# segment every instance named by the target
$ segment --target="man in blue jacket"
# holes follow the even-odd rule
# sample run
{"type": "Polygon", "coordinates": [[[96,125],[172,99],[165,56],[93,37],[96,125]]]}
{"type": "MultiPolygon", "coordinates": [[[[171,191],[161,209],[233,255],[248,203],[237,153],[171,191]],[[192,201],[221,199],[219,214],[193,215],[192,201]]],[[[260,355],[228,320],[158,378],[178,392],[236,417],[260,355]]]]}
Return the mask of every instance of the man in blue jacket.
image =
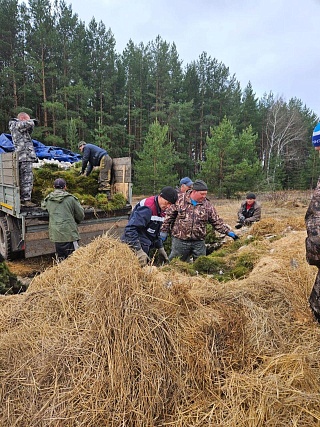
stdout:
{"type": "Polygon", "coordinates": [[[141,266],[145,266],[148,261],[148,256],[150,249],[154,248],[158,249],[159,255],[166,261],[168,261],[168,257],[163,247],[163,242],[160,236],[160,230],[164,220],[166,208],[168,208],[177,201],[178,195],[177,190],[170,186],[166,186],[161,191],[159,195],[151,196],[140,201],[134,208],[131,214],[127,225],[121,238],[121,241],[128,244],[135,252],[141,266]]]}
{"type": "Polygon", "coordinates": [[[88,144],[84,141],[80,141],[78,145],[79,150],[83,153],[81,174],[88,176],[91,172],[94,166],[99,166],[100,167],[98,182],[98,192],[105,192],[109,200],[111,197],[111,180],[112,158],[108,155],[107,151],[97,146],[92,144],[88,144]]]}

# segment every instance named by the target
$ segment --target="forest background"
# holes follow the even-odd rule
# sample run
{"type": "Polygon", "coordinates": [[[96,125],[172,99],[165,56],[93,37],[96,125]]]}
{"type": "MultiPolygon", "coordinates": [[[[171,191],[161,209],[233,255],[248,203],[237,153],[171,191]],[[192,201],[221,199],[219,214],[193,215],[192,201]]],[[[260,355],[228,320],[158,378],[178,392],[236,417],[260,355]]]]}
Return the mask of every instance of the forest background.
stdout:
{"type": "Polygon", "coordinates": [[[122,54],[115,51],[116,42],[111,30],[93,18],[87,26],[65,1],[29,0],[28,6],[15,0],[0,0],[0,132],[8,132],[8,121],[20,111],[26,111],[40,122],[32,136],[47,145],[61,146],[76,151],[79,139],[105,147],[112,157],[129,156],[133,159],[133,187],[135,193],[155,193],[165,185],[176,185],[182,176],[205,179],[213,192],[219,197],[230,197],[245,191],[269,191],[314,188],[320,172],[320,163],[311,142],[312,131],[320,118],[299,99],[293,98],[287,101],[271,92],[258,99],[250,82],[242,89],[235,75],[230,75],[228,66],[204,52],[195,60],[183,67],[174,43],[168,43],[159,36],[145,45],[141,43],[136,45],[130,39],[122,54]]]}

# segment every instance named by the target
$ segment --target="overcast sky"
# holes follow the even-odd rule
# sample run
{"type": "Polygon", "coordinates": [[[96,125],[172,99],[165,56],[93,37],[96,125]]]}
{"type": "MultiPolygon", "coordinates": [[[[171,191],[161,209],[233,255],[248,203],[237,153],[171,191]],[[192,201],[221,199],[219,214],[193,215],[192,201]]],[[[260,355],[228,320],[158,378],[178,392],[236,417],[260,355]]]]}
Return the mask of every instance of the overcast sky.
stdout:
{"type": "Polygon", "coordinates": [[[121,53],[130,39],[137,45],[142,41],[145,45],[150,41],[155,40],[158,35],[166,42],[176,44],[178,54],[184,65],[198,59],[202,52],[229,67],[230,75],[235,74],[243,90],[250,80],[257,98],[271,91],[277,96],[281,96],[287,101],[293,97],[297,97],[320,117],[320,26],[319,22],[320,12],[320,0],[98,0],[67,0],[67,4],[72,4],[73,13],[77,13],[80,19],[88,25],[92,17],[104,23],[107,29],[111,29],[116,41],[116,51],[121,53]]]}

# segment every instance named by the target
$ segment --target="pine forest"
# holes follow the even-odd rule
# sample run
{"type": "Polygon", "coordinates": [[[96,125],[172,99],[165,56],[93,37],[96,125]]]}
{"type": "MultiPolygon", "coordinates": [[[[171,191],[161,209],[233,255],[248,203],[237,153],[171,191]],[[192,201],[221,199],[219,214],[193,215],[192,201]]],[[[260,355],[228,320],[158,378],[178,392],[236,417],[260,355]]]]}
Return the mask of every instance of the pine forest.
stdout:
{"type": "Polygon", "coordinates": [[[242,191],[270,191],[314,188],[320,171],[318,156],[311,144],[312,131],[319,119],[299,98],[286,100],[271,92],[258,99],[250,81],[243,87],[225,64],[205,52],[188,64],[182,62],[174,42],[169,43],[160,36],[144,45],[141,41],[138,45],[130,39],[122,53],[115,51],[116,40],[109,25],[93,18],[88,24],[82,21],[65,1],[29,0],[28,5],[14,0],[0,0],[0,133],[8,133],[8,120],[24,110],[39,121],[32,137],[48,145],[64,147],[77,152],[78,141],[83,140],[106,148],[112,157],[131,156],[133,164],[133,188],[136,193],[157,192],[163,185],[177,185],[182,176],[205,179],[211,191],[222,197],[231,197],[242,191]]]}

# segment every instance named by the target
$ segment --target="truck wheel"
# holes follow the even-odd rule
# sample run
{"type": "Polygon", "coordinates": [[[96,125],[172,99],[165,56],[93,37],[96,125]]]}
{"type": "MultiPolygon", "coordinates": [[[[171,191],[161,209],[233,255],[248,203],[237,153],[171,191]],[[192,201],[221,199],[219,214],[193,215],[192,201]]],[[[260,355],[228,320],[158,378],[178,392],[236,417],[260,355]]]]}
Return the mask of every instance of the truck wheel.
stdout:
{"type": "Polygon", "coordinates": [[[4,217],[0,217],[0,254],[6,259],[10,259],[11,255],[11,245],[10,232],[8,229],[8,223],[6,218],[4,217]]]}

